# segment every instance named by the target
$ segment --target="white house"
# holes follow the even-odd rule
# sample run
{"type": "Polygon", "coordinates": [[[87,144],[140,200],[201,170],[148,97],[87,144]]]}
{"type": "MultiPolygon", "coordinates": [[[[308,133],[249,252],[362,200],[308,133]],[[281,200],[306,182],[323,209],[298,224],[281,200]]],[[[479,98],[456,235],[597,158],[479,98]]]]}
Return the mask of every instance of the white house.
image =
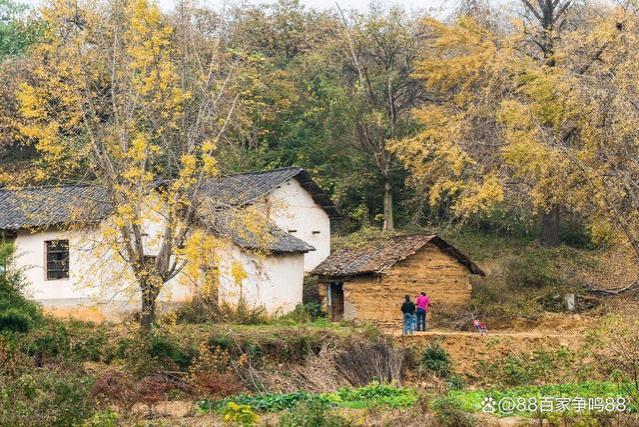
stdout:
{"type": "MultiPolygon", "coordinates": [[[[304,276],[329,256],[330,250],[331,219],[339,219],[339,213],[334,204],[303,169],[290,167],[268,171],[225,176],[205,181],[202,193],[207,202],[216,208],[210,218],[204,218],[203,225],[211,233],[227,237],[229,242],[224,250],[218,249],[216,270],[217,292],[220,300],[235,304],[241,296],[249,305],[265,307],[269,312],[287,312],[301,302],[304,276]],[[224,211],[234,207],[253,206],[269,220],[268,243],[258,243],[249,235],[233,231],[224,220],[224,211]],[[241,265],[246,277],[239,284],[231,270],[235,264],[241,265]]],[[[13,240],[16,250],[15,268],[22,269],[28,283],[26,292],[49,309],[70,312],[86,309],[98,310],[108,318],[137,306],[137,289],[129,271],[119,262],[116,254],[102,243],[100,228],[108,221],[112,209],[102,188],[92,186],[65,186],[0,190],[0,237],[13,240]]],[[[199,286],[178,276],[169,283],[161,297],[164,302],[186,301],[199,291],[199,286]]],[[[152,223],[145,226],[150,241],[155,229],[152,223]]],[[[149,255],[153,256],[153,244],[149,243],[149,255]]]]}

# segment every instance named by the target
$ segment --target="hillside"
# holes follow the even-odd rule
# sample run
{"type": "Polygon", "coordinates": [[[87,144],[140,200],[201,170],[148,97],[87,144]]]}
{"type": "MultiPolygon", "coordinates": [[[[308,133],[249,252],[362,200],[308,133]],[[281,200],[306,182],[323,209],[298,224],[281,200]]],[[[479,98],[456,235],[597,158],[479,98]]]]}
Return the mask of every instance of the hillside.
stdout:
{"type": "MultiPolygon", "coordinates": [[[[111,419],[128,425],[152,416],[174,425],[207,425],[221,421],[225,403],[200,403],[208,399],[241,402],[247,414],[258,414],[262,423],[275,423],[300,403],[299,413],[317,417],[317,411],[298,402],[341,399],[333,411],[345,425],[410,425],[411,414],[428,401],[424,416],[435,425],[454,425],[475,416],[483,423],[499,423],[499,419],[479,414],[482,390],[524,396],[534,395],[544,388],[563,383],[567,393],[605,393],[612,393],[609,375],[620,354],[611,339],[622,345],[635,335],[623,323],[637,297],[631,292],[619,297],[594,297],[578,279],[594,277],[611,252],[568,247],[542,248],[534,240],[493,236],[467,231],[445,235],[489,273],[476,284],[469,306],[454,312],[431,312],[429,331],[402,338],[400,327],[379,331],[371,325],[333,324],[320,317],[312,304],[278,320],[253,311],[228,311],[221,318],[201,317],[198,307],[187,307],[162,319],[150,340],[139,341],[135,324],[96,324],[43,317],[21,300],[2,317],[3,357],[13,361],[1,373],[7,381],[3,387],[19,400],[29,395],[16,379],[26,380],[24,369],[32,369],[43,388],[43,377],[50,376],[46,392],[74,414],[71,419],[60,415],[50,419],[52,423],[91,416],[95,425],[110,425],[111,419]],[[391,381],[401,379],[404,390],[361,389],[384,372],[391,381]],[[566,312],[557,296],[565,292],[577,293],[576,312],[566,312]],[[471,330],[470,320],[475,316],[487,322],[490,331],[485,336],[471,330]],[[141,378],[144,387],[132,394],[118,394],[135,378],[141,378]],[[574,267],[588,266],[587,274],[576,277],[574,267]],[[65,396],[65,387],[70,387],[78,394],[65,396]],[[221,369],[219,376],[210,374],[210,369],[221,369]],[[128,416],[121,410],[133,404],[128,416]],[[369,358],[380,357],[374,364],[369,358]]],[[[338,247],[380,237],[378,232],[367,231],[336,240],[338,247]]],[[[25,410],[15,411],[12,423],[34,416],[25,410]]],[[[52,417],[49,404],[38,400],[36,408],[52,417]]],[[[521,411],[516,419],[525,420],[532,415],[521,411]]]]}

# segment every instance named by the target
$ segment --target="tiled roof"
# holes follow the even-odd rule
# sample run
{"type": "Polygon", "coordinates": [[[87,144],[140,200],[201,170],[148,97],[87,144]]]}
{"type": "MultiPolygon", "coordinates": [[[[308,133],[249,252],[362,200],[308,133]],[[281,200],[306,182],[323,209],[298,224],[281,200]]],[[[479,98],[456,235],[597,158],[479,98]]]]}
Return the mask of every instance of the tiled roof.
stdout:
{"type": "MultiPolygon", "coordinates": [[[[18,190],[0,190],[0,230],[11,231],[28,228],[39,228],[74,223],[97,222],[109,216],[112,211],[112,206],[108,199],[107,191],[97,186],[70,185],[57,187],[26,188],[18,190]]],[[[283,168],[270,171],[230,175],[205,181],[202,191],[203,196],[218,207],[235,207],[249,205],[258,198],[269,193],[290,179],[296,178],[331,218],[339,218],[339,212],[328,196],[315,184],[306,171],[300,168],[283,168]]],[[[308,252],[316,249],[301,240],[270,224],[268,232],[270,236],[266,249],[276,252],[308,252]]],[[[230,234],[238,245],[247,249],[260,249],[261,242],[255,237],[250,237],[250,233],[237,230],[230,234]]],[[[229,232],[221,221],[214,227],[218,232],[225,233],[229,232]]]]}
{"type": "Polygon", "coordinates": [[[483,271],[462,253],[439,237],[435,235],[418,234],[406,236],[398,236],[370,243],[363,247],[340,250],[332,254],[312,271],[315,276],[341,277],[380,273],[419,251],[427,243],[433,244],[456,259],[474,274],[484,275],[483,271]]]}
{"type": "Polygon", "coordinates": [[[235,221],[231,220],[229,216],[218,213],[214,217],[206,215],[206,218],[215,218],[212,221],[202,220],[203,224],[210,229],[216,234],[222,236],[229,236],[235,244],[245,249],[254,250],[264,250],[276,253],[304,253],[316,250],[315,248],[304,241],[284,231],[273,224],[259,224],[255,230],[251,230],[243,223],[242,219],[235,221]]]}
{"type": "Polygon", "coordinates": [[[25,228],[35,228],[65,223],[86,222],[96,222],[105,218],[112,212],[112,206],[108,200],[107,193],[103,188],[92,186],[63,186],[59,187],[51,187],[29,188],[18,190],[0,190],[0,230],[6,230],[13,231],[25,228]]]}
{"type": "Polygon", "coordinates": [[[224,176],[207,180],[202,187],[202,193],[222,206],[241,206],[250,204],[260,197],[269,193],[290,179],[295,178],[305,190],[309,192],[316,203],[323,208],[331,219],[340,219],[341,215],[332,201],[325,193],[312,179],[304,169],[295,167],[289,167],[261,172],[253,172],[241,174],[224,176]]]}

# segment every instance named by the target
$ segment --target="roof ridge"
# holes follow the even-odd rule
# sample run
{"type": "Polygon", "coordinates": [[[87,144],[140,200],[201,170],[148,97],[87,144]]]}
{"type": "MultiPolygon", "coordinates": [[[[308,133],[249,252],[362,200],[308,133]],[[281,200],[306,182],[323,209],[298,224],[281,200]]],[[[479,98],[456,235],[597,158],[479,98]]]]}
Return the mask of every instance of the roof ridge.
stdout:
{"type": "MultiPolygon", "coordinates": [[[[0,187],[0,191],[23,191],[43,189],[90,187],[103,187],[95,183],[79,183],[75,184],[58,184],[27,186],[13,187],[15,188],[0,187]]],[[[278,171],[289,170],[304,170],[304,168],[296,166],[288,166],[267,170],[242,172],[219,175],[222,177],[226,177],[246,175],[250,175],[270,173],[278,171]]]]}
{"type": "Polygon", "coordinates": [[[87,187],[101,188],[101,186],[95,184],[91,184],[85,183],[87,184],[73,184],[51,185],[29,186],[8,188],[6,187],[0,187],[0,192],[30,191],[37,190],[47,189],[78,188],[89,188],[87,187]]]}
{"type": "Polygon", "coordinates": [[[400,234],[390,237],[391,239],[400,238],[414,237],[421,236],[428,237],[432,237],[439,236],[435,233],[425,233],[427,232],[421,233],[417,232],[417,233],[404,234],[400,234]]]}
{"type": "Polygon", "coordinates": [[[270,173],[279,171],[290,170],[297,170],[301,171],[305,168],[294,166],[287,166],[273,169],[265,170],[258,170],[252,171],[242,172],[227,174],[222,174],[221,177],[227,177],[247,175],[253,175],[270,173]]]}
{"type": "Polygon", "coordinates": [[[433,244],[466,267],[471,273],[482,275],[486,274],[464,254],[435,234],[418,233],[410,235],[401,235],[375,240],[360,247],[344,248],[331,254],[313,270],[313,275],[340,277],[367,274],[380,274],[397,263],[411,256],[428,244],[433,244]]]}

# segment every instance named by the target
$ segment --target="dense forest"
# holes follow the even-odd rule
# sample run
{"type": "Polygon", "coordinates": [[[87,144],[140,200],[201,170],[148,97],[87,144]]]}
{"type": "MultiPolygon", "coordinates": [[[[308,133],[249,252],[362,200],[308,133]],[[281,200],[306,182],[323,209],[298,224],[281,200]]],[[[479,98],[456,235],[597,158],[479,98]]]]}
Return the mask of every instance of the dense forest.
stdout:
{"type": "MultiPolygon", "coordinates": [[[[156,28],[171,29],[167,39],[182,39],[181,54],[219,55],[216,86],[228,82],[216,120],[226,122],[216,137],[213,156],[219,174],[291,166],[305,167],[332,196],[347,219],[338,228],[346,233],[368,225],[383,228],[468,226],[477,229],[538,237],[545,246],[556,246],[562,241],[577,245],[597,245],[623,241],[639,254],[637,178],[637,125],[636,48],[638,5],[632,0],[610,3],[568,0],[516,1],[495,8],[486,0],[462,0],[445,16],[434,17],[393,7],[370,6],[366,11],[308,9],[293,0],[282,0],[273,4],[233,6],[215,10],[182,1],[173,11],[158,12],[156,28]]],[[[90,137],[73,110],[73,98],[64,91],[89,91],[99,105],[111,88],[106,68],[85,87],[81,88],[80,68],[92,62],[108,65],[107,38],[119,20],[132,19],[124,1],[107,3],[55,1],[33,10],[11,0],[0,1],[0,50],[3,81],[0,108],[0,153],[4,183],[39,184],[85,182],[100,178],[81,165],[91,160],[58,156],[58,151],[82,151],[83,140],[90,137]],[[81,37],[85,54],[71,48],[81,37]],[[95,26],[97,16],[109,24],[95,26]]],[[[111,120],[109,111],[96,111],[88,120],[111,120]]],[[[179,170],[164,167],[153,174],[178,176],[179,170]]],[[[190,133],[189,123],[180,123],[175,129],[190,133]]],[[[134,2],[139,9],[153,7],[145,2],[134,2]]],[[[186,76],[190,69],[173,70],[186,76]]]]}

